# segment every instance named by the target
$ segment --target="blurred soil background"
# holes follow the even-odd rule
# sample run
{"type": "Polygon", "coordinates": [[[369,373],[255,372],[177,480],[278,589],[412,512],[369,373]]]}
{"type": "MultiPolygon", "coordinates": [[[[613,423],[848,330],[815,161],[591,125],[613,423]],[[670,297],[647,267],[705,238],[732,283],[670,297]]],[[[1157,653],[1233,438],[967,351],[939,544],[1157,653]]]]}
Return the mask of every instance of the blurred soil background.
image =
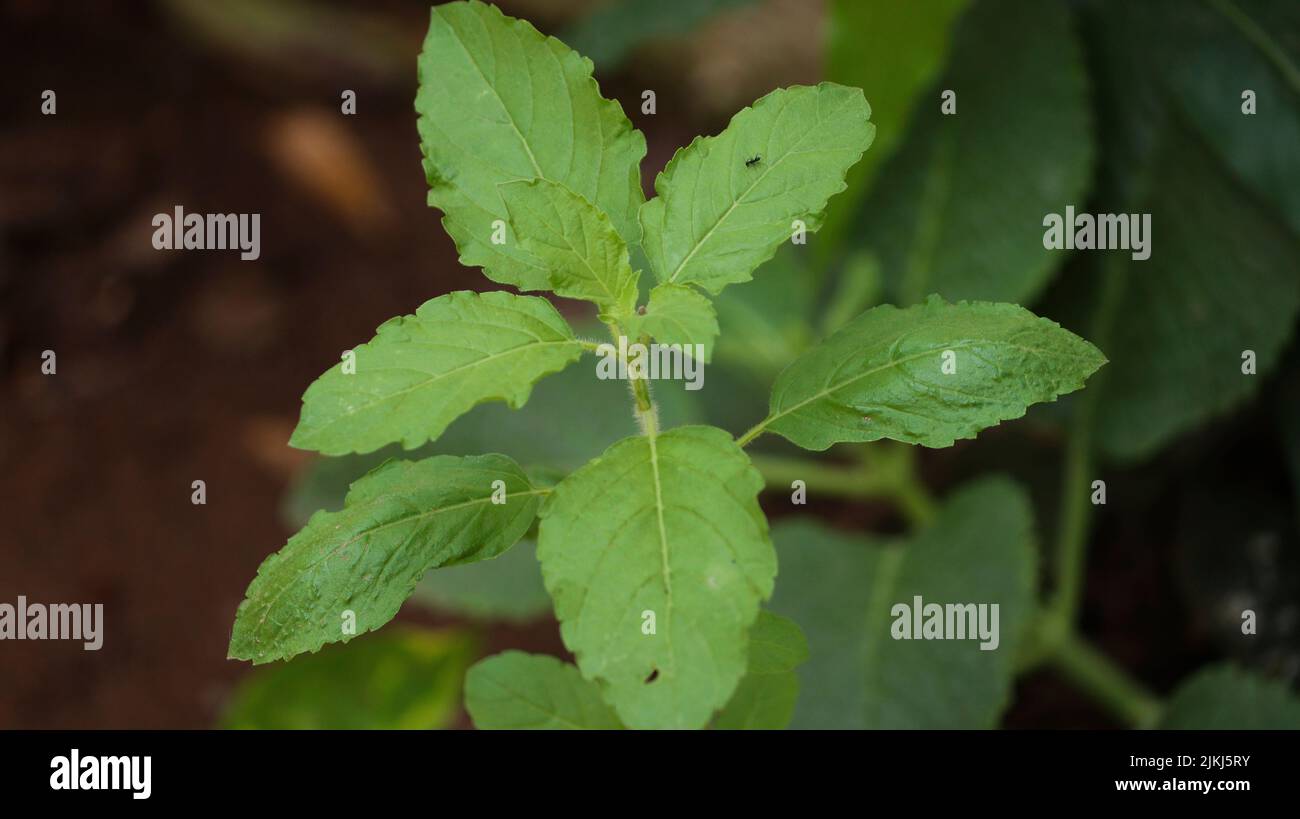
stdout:
{"type": "MultiPolygon", "coordinates": [[[[450,290],[492,286],[477,270],[462,268],[426,197],[413,109],[417,56],[428,20],[428,3],[397,0],[361,3],[170,0],[147,2],[0,1],[0,103],[0,601],[104,602],[107,633],[102,651],[85,652],[79,643],[7,641],[0,645],[0,728],[175,728],[212,726],[233,684],[250,666],[225,659],[234,612],[260,562],[291,535],[279,514],[282,495],[308,455],[286,446],[306,384],[385,320],[450,290]],[[242,262],[233,251],[154,251],[151,218],[178,205],[197,213],[261,213],[261,258],[242,262]],[[339,112],[344,88],[357,92],[357,115],[339,112]],[[41,375],[41,353],[57,353],[57,376],[41,375]],[[193,480],[206,481],[207,505],[190,503],[193,480]],[[55,90],[57,114],[41,115],[41,93],[55,90]]],[[[762,2],[707,21],[690,36],[644,47],[624,72],[597,72],[605,95],[618,99],[650,142],[645,184],[697,132],[721,129],[730,113],[776,85],[818,79],[822,9],[816,0],[762,2]],[[641,88],[658,92],[658,116],[639,115],[641,88]]],[[[589,1],[500,2],[502,9],[554,34],[592,9],[589,1]]],[[[553,622],[529,627],[493,627],[484,647],[563,651],[553,622]]],[[[441,623],[408,607],[400,619],[441,623]]]]}

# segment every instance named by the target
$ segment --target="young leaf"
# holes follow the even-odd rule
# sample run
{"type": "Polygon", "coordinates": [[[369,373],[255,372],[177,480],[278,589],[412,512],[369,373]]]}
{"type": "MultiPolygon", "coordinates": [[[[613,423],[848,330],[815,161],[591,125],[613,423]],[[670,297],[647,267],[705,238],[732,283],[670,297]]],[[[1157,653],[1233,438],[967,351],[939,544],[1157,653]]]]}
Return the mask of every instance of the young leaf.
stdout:
{"type": "MultiPolygon", "coordinates": [[[[644,315],[632,315],[625,325],[631,338],[647,334],[661,344],[703,345],[703,362],[711,360],[713,343],[719,332],[717,318],[712,304],[709,299],[693,289],[682,285],[660,284],[651,290],[644,315]]],[[[695,348],[687,347],[688,352],[695,348]]]]}
{"type": "Polygon", "coordinates": [[[1234,730],[1300,730],[1300,700],[1283,684],[1229,665],[1217,665],[1202,670],[1177,688],[1166,706],[1159,725],[1161,729],[1234,730]]]}
{"type": "Polygon", "coordinates": [[[1300,51],[1300,21],[1295,4],[1284,0],[1266,0],[1248,3],[1207,2],[1189,6],[1176,0],[1156,0],[1140,3],[1102,2],[1095,11],[1106,18],[1107,34],[1120,35],[1145,64],[1144,69],[1157,75],[1166,95],[1227,168],[1286,222],[1293,233],[1300,235],[1300,153],[1300,51]],[[1243,94],[1249,89],[1255,106],[1245,114],[1243,94]]]}
{"type": "Polygon", "coordinates": [[[618,729],[622,727],[613,711],[603,702],[597,685],[584,679],[577,668],[552,656],[508,651],[481,661],[471,668],[466,677],[466,707],[478,729],[618,729]]]}
{"type": "Polygon", "coordinates": [[[767,611],[761,611],[749,635],[749,664],[747,672],[728,703],[714,720],[714,728],[732,730],[777,730],[787,727],[794,712],[799,689],[798,677],[794,669],[808,659],[808,646],[802,630],[792,621],[767,611]]]}
{"type": "Polygon", "coordinates": [[[955,27],[950,64],[943,79],[921,106],[897,152],[882,169],[860,214],[862,245],[878,253],[894,302],[908,306],[932,291],[950,300],[973,299],[1027,303],[1040,292],[1067,254],[1043,248],[1043,216],[1085,202],[1092,169],[1092,125],[1083,56],[1072,30],[1071,11],[1065,3],[986,0],[974,4],[955,27]],[[955,92],[955,115],[941,111],[940,90],[955,92]],[[1027,104],[1027,100],[1051,100],[1050,104],[1027,104]]]}
{"type": "Polygon", "coordinates": [[[1142,262],[1124,256],[1106,261],[1120,266],[1124,296],[1103,303],[1109,314],[1101,317],[1114,328],[1106,348],[1114,360],[1102,385],[1097,421],[1099,442],[1108,456],[1126,461],[1149,456],[1180,434],[1247,401],[1281,359],[1300,309],[1300,244],[1275,214],[1261,208],[1195,136],[1171,127],[1164,135],[1159,155],[1151,158],[1152,194],[1134,210],[1150,213],[1152,257],[1142,262]],[[1243,352],[1253,351],[1255,375],[1243,373],[1243,352]]]}
{"type": "Polygon", "coordinates": [[[768,611],[761,611],[749,634],[749,659],[748,674],[776,674],[791,671],[808,660],[808,646],[802,630],[794,621],[768,611]]]}
{"type": "Polygon", "coordinates": [[[489,279],[528,290],[548,288],[548,272],[534,257],[511,241],[493,243],[494,222],[509,220],[497,187],[500,183],[540,178],[560,183],[604,211],[628,245],[640,242],[636,213],[643,199],[638,166],[645,153],[644,136],[633,128],[618,103],[603,98],[593,77],[591,63],[554,38],[545,37],[526,21],[506,17],[496,7],[473,1],[435,5],[419,62],[419,87],[416,104],[425,171],[430,187],[429,204],[444,211],[443,225],[457,245],[463,265],[482,267],[489,279]]]}
{"type": "Polygon", "coordinates": [[[771,607],[801,623],[808,637],[811,658],[800,670],[800,692],[793,725],[798,728],[992,728],[1010,700],[1015,660],[1033,609],[1035,569],[1032,510],[1023,490],[1005,478],[990,478],[965,486],[947,500],[936,520],[910,543],[887,545],[831,530],[809,519],[784,521],[773,528],[782,574],[771,607]],[[895,604],[913,605],[918,594],[925,604],[998,604],[998,644],[994,650],[980,650],[981,639],[893,639],[895,604]]]}
{"type": "Polygon", "coordinates": [[[903,310],[887,305],[869,310],[796,360],[779,376],[772,390],[769,415],[762,426],[807,449],[822,450],[837,442],[890,439],[933,447],[949,447],[955,439],[973,437],[982,429],[1023,415],[1028,406],[1078,389],[1106,360],[1094,346],[1050,321],[1014,305],[978,302],[951,304],[932,296],[926,303],[903,310]]]}
{"type": "Polygon", "coordinates": [[[641,207],[640,218],[644,233],[643,247],[660,283],[695,284],[716,295],[728,284],[749,281],[753,270],[771,257],[780,244],[791,239],[794,220],[803,220],[809,232],[819,229],[828,198],[844,189],[844,175],[871,143],[875,125],[869,122],[870,108],[860,89],[824,83],[814,87],[799,86],[773,91],[734,116],[726,129],[715,137],[698,138],[678,152],[654,182],[658,196],[641,207]]]}
{"type": "Polygon", "coordinates": [[[543,490],[535,489],[519,466],[502,454],[465,457],[439,456],[416,462],[392,460],[353,484],[342,511],[317,513],[280,551],[265,559],[238,610],[229,655],[259,663],[285,658],[379,628],[394,616],[426,571],[437,566],[453,565],[495,557],[526,534],[536,515],[543,490]]]}
{"type": "Polygon", "coordinates": [[[353,368],[346,359],[323,374],[304,394],[301,418],[289,444],[334,455],[352,452],[365,453],[395,441],[410,449],[438,437],[453,420],[481,402],[501,399],[514,409],[525,404],[535,381],[562,368],[580,356],[583,348],[563,318],[546,299],[500,292],[480,293],[458,291],[427,301],[414,315],[395,318],[380,326],[373,340],[356,348],[353,368]]]}
{"type": "Polygon", "coordinates": [[[548,272],[549,286],[559,296],[594,302],[606,313],[622,319],[634,312],[638,294],[638,276],[630,267],[627,245],[614,229],[608,217],[589,202],[561,185],[542,179],[503,184],[499,188],[520,246],[530,253],[548,272]]]}
{"type": "Polygon", "coordinates": [[[459,710],[462,681],[475,652],[474,640],[460,632],[434,632],[398,627],[350,644],[325,647],[321,652],[258,670],[240,681],[222,721],[224,729],[334,730],[351,729],[436,729],[449,727],[459,710]]]}
{"type": "Polygon", "coordinates": [[[730,698],[747,665],[746,636],[763,600],[771,594],[776,565],[765,519],[756,500],[764,481],[728,434],[711,426],[679,427],[657,436],[639,436],[621,441],[557,485],[541,513],[538,554],[566,646],[574,653],[585,677],[600,683],[604,695],[629,727],[700,728],[730,698]]]}

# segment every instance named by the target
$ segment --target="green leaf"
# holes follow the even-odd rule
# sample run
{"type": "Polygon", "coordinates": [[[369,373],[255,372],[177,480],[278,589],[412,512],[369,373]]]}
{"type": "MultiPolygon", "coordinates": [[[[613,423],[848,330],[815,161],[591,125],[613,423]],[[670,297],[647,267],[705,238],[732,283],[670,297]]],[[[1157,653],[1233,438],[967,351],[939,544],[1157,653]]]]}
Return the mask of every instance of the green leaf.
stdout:
{"type": "Polygon", "coordinates": [[[700,728],[729,699],[747,666],[746,636],[763,600],[771,594],[776,565],[765,519],[756,500],[764,481],[729,435],[717,428],[697,426],[676,428],[657,436],[639,436],[615,443],[599,458],[570,475],[556,487],[541,512],[538,554],[566,646],[574,653],[584,676],[600,684],[605,698],[629,727],[700,728]],[[648,611],[654,613],[654,634],[643,633],[648,611]]]}
{"type": "Polygon", "coordinates": [[[577,668],[552,656],[508,651],[481,661],[471,668],[466,678],[466,707],[478,729],[618,729],[622,727],[613,711],[603,702],[597,685],[582,678],[577,668]]]}
{"type": "Polygon", "coordinates": [[[761,611],[749,635],[749,664],[747,672],[730,700],[713,722],[715,728],[729,730],[778,730],[787,727],[794,712],[800,684],[794,669],[808,659],[808,646],[802,630],[794,622],[767,611],[761,611]]]}
{"type": "Polygon", "coordinates": [[[330,646],[315,654],[253,672],[240,681],[225,712],[221,727],[229,729],[300,729],[304,730],[373,729],[436,729],[449,727],[459,712],[461,683],[475,652],[474,640],[459,632],[434,632],[397,627],[345,646],[330,646]]]}
{"type": "Polygon", "coordinates": [[[933,447],[949,447],[955,439],[973,437],[982,429],[1023,415],[1028,406],[1079,389],[1106,360],[1094,346],[1049,321],[1015,305],[976,302],[949,304],[933,296],[924,304],[901,310],[889,305],[871,309],[796,360],[779,376],[773,388],[766,427],[805,449],[822,450],[837,442],[890,439],[933,447]]]}
{"type": "Polygon", "coordinates": [[[891,545],[831,530],[810,519],[783,520],[773,528],[782,574],[771,608],[800,622],[808,638],[811,659],[800,670],[800,692],[793,728],[993,728],[1010,700],[1016,657],[1033,610],[1035,577],[1032,510],[1023,490],[1005,478],[986,478],[961,488],[945,502],[936,520],[910,543],[891,545]],[[893,640],[895,604],[913,605],[916,594],[927,604],[999,604],[999,643],[995,650],[980,650],[980,639],[893,640]]]}
{"type": "Polygon", "coordinates": [[[443,224],[456,243],[462,264],[482,267],[490,279],[529,291],[548,288],[548,271],[523,248],[492,242],[493,222],[509,218],[497,186],[502,183],[539,178],[562,184],[605,212],[628,245],[640,242],[636,213],[643,200],[638,164],[645,153],[644,135],[632,128],[618,103],[601,97],[590,62],[554,38],[543,37],[530,23],[505,16],[496,7],[477,2],[454,2],[433,7],[429,30],[418,62],[419,82],[416,106],[430,205],[444,211],[443,224]]]}
{"type": "Polygon", "coordinates": [[[844,189],[844,175],[871,143],[875,127],[869,122],[870,108],[859,89],[824,83],[814,87],[799,86],[773,91],[734,116],[726,129],[715,137],[697,137],[689,146],[678,151],[654,183],[658,196],[644,204],[639,215],[644,233],[644,249],[660,283],[695,284],[716,295],[728,284],[749,281],[753,270],[772,257],[778,246],[792,237],[792,221],[803,220],[811,233],[819,227],[828,198],[844,189]]]}
{"type": "Polygon", "coordinates": [[[526,533],[535,518],[543,491],[534,488],[518,465],[502,454],[465,457],[440,456],[416,462],[392,460],[353,484],[342,511],[317,513],[281,550],[264,561],[237,612],[229,657],[262,663],[285,658],[379,628],[393,618],[427,569],[487,559],[508,549],[526,533]],[[505,503],[493,503],[494,489],[505,488],[505,503]],[[356,628],[347,633],[350,611],[356,628]]]}
{"type": "Polygon", "coordinates": [[[670,284],[660,284],[650,291],[648,303],[644,314],[631,317],[627,324],[627,333],[634,338],[646,333],[659,343],[667,345],[681,344],[689,355],[695,347],[689,345],[701,344],[703,348],[702,361],[707,362],[711,359],[714,340],[719,332],[717,318],[711,300],[689,287],[670,284]]]}
{"type": "Polygon", "coordinates": [[[304,394],[301,418],[289,444],[327,454],[366,453],[395,441],[410,449],[439,436],[453,420],[481,402],[500,399],[515,409],[526,403],[534,381],[562,369],[581,355],[582,345],[553,306],[545,299],[499,292],[482,293],[458,291],[427,301],[414,315],[395,318],[381,325],[372,341],[355,348],[355,372],[349,373],[346,359],[326,372],[304,394]]]}
{"type": "Polygon", "coordinates": [[[1104,13],[1115,12],[1112,25],[1122,29],[1129,42],[1154,69],[1171,102],[1239,180],[1260,196],[1296,233],[1300,232],[1300,150],[1300,43],[1300,12],[1291,0],[1252,0],[1248,3],[1222,0],[1191,4],[1170,0],[1106,6],[1104,13]],[[1243,114],[1243,90],[1254,91],[1256,106],[1253,114],[1243,114]]]}
{"type": "Polygon", "coordinates": [[[792,671],[808,659],[809,653],[806,639],[801,629],[794,621],[768,611],[761,611],[749,634],[749,674],[777,674],[792,671]]]}
{"type": "Polygon", "coordinates": [[[893,301],[908,305],[935,291],[949,300],[972,299],[1026,303],[1041,291],[1067,254],[1043,247],[1043,216],[1085,201],[1092,169],[1090,102],[1081,51],[1072,32],[1069,8],[1064,3],[987,0],[974,4],[956,26],[950,63],[934,97],[925,100],[897,152],[881,171],[862,212],[862,243],[879,255],[893,301]],[[956,115],[942,114],[938,90],[955,91],[956,115]]]}
{"type": "MultiPolygon", "coordinates": [[[[1133,261],[1127,253],[1106,258],[1104,274],[1119,282],[1114,294],[1092,300],[1095,325],[1110,328],[1096,337],[1113,361],[1101,386],[1097,439],[1103,453],[1116,460],[1131,461],[1149,457],[1181,435],[1246,403],[1281,359],[1300,312],[1300,243],[1281,217],[1250,192],[1177,106],[1169,104],[1177,96],[1161,84],[1147,44],[1133,38],[1134,33],[1108,20],[1098,27],[1111,83],[1101,90],[1115,101],[1105,132],[1128,136],[1107,152],[1106,177],[1111,180],[1102,206],[1109,211],[1150,213],[1150,259],[1133,261]],[[1244,351],[1255,352],[1256,375],[1242,373],[1244,351]],[[1131,90],[1136,77],[1145,81],[1131,90]]],[[[1249,138],[1268,141],[1265,122],[1237,113],[1241,119],[1255,121],[1249,138]]],[[[1260,157],[1271,150],[1258,145],[1260,157]]],[[[1240,105],[1239,90],[1231,96],[1240,105]]]]}
{"type": "Polygon", "coordinates": [[[490,559],[467,564],[437,568],[426,573],[413,592],[411,600],[438,610],[476,619],[524,622],[543,616],[551,611],[551,602],[543,584],[534,540],[524,539],[504,553],[490,559]]]}
{"type": "Polygon", "coordinates": [[[921,93],[931,87],[947,56],[954,22],[969,0],[933,0],[929,2],[906,4],[891,0],[831,0],[829,11],[830,42],[827,58],[827,77],[836,82],[861,88],[871,102],[877,133],[871,150],[848,172],[847,187],[837,208],[829,214],[817,248],[838,247],[859,212],[859,204],[868,191],[882,162],[892,155],[921,93]]]}
{"type": "Polygon", "coordinates": [[[502,184],[500,191],[519,245],[533,255],[548,272],[549,286],[559,296],[594,302],[604,311],[622,319],[634,311],[638,294],[638,275],[630,266],[627,246],[611,224],[609,217],[583,198],[559,184],[542,179],[502,184]]]}
{"type": "Polygon", "coordinates": [[[757,0],[658,0],[650,4],[642,0],[613,0],[598,6],[583,18],[561,33],[561,39],[588,57],[604,70],[616,68],[639,46],[649,41],[688,33],[718,14],[732,9],[755,4],[757,0]]]}
{"type": "Polygon", "coordinates": [[[1219,665],[1203,669],[1177,688],[1167,704],[1158,727],[1163,729],[1230,730],[1300,730],[1300,701],[1283,683],[1265,678],[1230,665],[1219,665]]]}

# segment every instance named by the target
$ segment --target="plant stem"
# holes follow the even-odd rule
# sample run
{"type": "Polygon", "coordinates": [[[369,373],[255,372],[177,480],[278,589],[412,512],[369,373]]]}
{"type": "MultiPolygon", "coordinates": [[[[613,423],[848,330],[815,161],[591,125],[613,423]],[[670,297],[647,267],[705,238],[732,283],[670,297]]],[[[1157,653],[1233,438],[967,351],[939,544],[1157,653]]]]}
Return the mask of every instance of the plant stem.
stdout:
{"type": "Polygon", "coordinates": [[[1163,708],[1160,701],[1143,686],[1131,678],[1119,667],[1072,631],[1067,629],[1048,662],[1066,678],[1106,708],[1127,726],[1133,728],[1154,728],[1163,708]]]}
{"type": "Polygon", "coordinates": [[[649,437],[654,437],[659,433],[658,425],[657,408],[653,401],[648,383],[645,379],[632,379],[632,389],[634,400],[634,411],[644,434],[649,437]]]}
{"type": "Polygon", "coordinates": [[[812,491],[837,497],[852,498],[873,497],[881,492],[880,483],[864,470],[802,458],[751,454],[751,461],[763,476],[769,488],[788,488],[794,480],[803,480],[812,491]]]}
{"type": "Polygon", "coordinates": [[[1089,480],[1092,470],[1092,411],[1094,402],[1085,399],[1069,435],[1063,468],[1060,520],[1056,550],[1056,582],[1049,605],[1052,614],[1069,626],[1076,621],[1081,601],[1087,542],[1090,528],[1089,480]]]}
{"type": "Polygon", "coordinates": [[[772,420],[768,417],[759,422],[738,438],[736,440],[737,444],[742,448],[763,433],[767,424],[772,420]]]}
{"type": "Polygon", "coordinates": [[[937,505],[925,485],[918,481],[900,483],[893,487],[894,492],[892,499],[899,504],[901,510],[913,528],[922,528],[928,525],[934,518],[937,512],[937,505]]]}
{"type": "MultiPolygon", "coordinates": [[[[634,414],[644,435],[651,438],[656,437],[659,432],[657,408],[653,400],[648,380],[639,378],[630,378],[630,385],[633,398],[633,405],[634,414]]],[[[624,333],[623,328],[615,321],[608,321],[606,325],[617,348],[619,339],[624,333]]]]}
{"type": "Polygon", "coordinates": [[[837,465],[804,458],[751,454],[751,461],[763,476],[769,488],[788,489],[794,480],[803,480],[810,490],[836,497],[884,499],[895,503],[913,527],[924,527],[934,518],[936,505],[926,486],[920,480],[915,471],[914,454],[911,447],[901,447],[869,457],[863,454],[863,463],[856,465],[837,465]]]}
{"type": "MultiPolygon", "coordinates": [[[[1061,508],[1056,548],[1055,583],[1048,609],[1063,625],[1072,626],[1077,620],[1081,601],[1091,514],[1089,491],[1094,465],[1093,457],[1095,421],[1105,379],[1104,371],[1095,375],[1080,398],[1076,416],[1072,420],[1063,467],[1061,508]]],[[[1093,320],[1092,341],[1100,348],[1108,347],[1115,314],[1125,286],[1124,267],[1115,254],[1103,263],[1100,300],[1093,320]]]]}

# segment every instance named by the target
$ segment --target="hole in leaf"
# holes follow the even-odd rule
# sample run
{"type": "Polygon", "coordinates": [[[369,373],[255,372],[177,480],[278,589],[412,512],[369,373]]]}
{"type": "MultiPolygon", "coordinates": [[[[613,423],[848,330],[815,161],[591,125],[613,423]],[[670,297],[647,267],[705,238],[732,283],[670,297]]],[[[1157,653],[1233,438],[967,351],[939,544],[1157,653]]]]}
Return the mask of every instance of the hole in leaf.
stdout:
{"type": "Polygon", "coordinates": [[[653,669],[649,676],[646,678],[645,683],[648,684],[654,682],[658,678],[659,674],[659,670],[657,669],[653,669]]]}

